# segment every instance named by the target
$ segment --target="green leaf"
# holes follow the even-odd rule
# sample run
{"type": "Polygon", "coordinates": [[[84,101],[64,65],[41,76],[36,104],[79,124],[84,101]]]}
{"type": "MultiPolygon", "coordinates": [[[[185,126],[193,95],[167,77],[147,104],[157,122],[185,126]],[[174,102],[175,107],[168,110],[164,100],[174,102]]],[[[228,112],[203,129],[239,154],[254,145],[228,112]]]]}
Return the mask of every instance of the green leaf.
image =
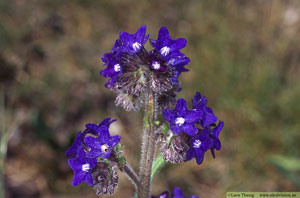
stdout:
{"type": "Polygon", "coordinates": [[[276,155],[275,155],[270,158],[271,163],[278,167],[279,168],[289,171],[300,171],[300,159],[289,157],[282,156],[276,155]]]}
{"type": "Polygon", "coordinates": [[[166,162],[165,162],[161,153],[160,153],[156,159],[154,161],[152,166],[151,179],[151,183],[152,183],[154,178],[159,170],[164,166],[166,162]]]}
{"type": "Polygon", "coordinates": [[[298,158],[288,157],[277,155],[275,155],[270,158],[270,162],[277,167],[282,174],[287,178],[298,186],[300,187],[300,177],[299,173],[300,169],[300,159],[298,158]]]}

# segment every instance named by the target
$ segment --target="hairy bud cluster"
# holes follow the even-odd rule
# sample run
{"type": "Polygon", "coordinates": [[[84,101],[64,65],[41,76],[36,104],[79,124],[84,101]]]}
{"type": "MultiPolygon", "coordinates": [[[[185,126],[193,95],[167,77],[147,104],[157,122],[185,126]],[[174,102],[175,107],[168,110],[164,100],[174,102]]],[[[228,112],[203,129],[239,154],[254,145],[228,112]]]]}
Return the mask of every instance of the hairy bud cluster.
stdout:
{"type": "Polygon", "coordinates": [[[112,194],[114,193],[114,189],[117,187],[118,183],[118,175],[115,169],[110,167],[107,163],[102,162],[98,162],[96,166],[93,170],[92,173],[94,184],[94,188],[96,192],[97,195],[112,194]]]}
{"type": "Polygon", "coordinates": [[[162,27],[159,32],[157,40],[149,40],[154,49],[148,52],[144,47],[144,45],[147,41],[150,35],[146,35],[146,26],[141,26],[133,35],[126,32],[121,32],[112,49],[112,53],[105,53],[102,58],[102,59],[106,68],[99,73],[105,78],[110,77],[104,86],[118,93],[115,103],[118,106],[122,106],[126,111],[135,110],[140,110],[141,104],[143,103],[148,86],[158,95],[158,108],[163,109],[168,107],[176,101],[176,92],[180,91],[180,84],[178,80],[180,73],[188,70],[183,67],[191,61],[179,50],[185,47],[187,41],[183,38],[173,39],[172,40],[166,27],[162,27]]]}
{"type": "Polygon", "coordinates": [[[177,164],[185,161],[186,157],[186,154],[190,147],[189,144],[189,136],[188,136],[183,133],[177,136],[173,136],[170,138],[163,140],[161,144],[161,152],[163,155],[163,159],[166,161],[177,164]]]}

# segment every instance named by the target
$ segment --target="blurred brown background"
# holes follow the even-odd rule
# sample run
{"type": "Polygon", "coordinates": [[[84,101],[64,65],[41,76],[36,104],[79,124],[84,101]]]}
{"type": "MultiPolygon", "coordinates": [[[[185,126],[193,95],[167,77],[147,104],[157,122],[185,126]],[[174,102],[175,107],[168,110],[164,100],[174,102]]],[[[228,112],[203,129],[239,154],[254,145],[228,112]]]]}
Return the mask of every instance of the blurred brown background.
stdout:
{"type": "MultiPolygon", "coordinates": [[[[203,163],[200,167],[193,161],[178,165],[168,165],[162,169],[153,186],[154,195],[179,185],[184,191],[186,196],[197,195],[207,198],[224,198],[227,191],[300,191],[300,121],[300,2],[296,0],[280,0],[276,1],[258,0],[247,1],[187,0],[144,1],[104,0],[100,1],[84,0],[63,1],[57,0],[0,0],[0,110],[1,142],[0,151],[1,184],[6,183],[6,189],[0,191],[10,198],[65,197],[96,197],[93,190],[83,183],[76,188],[71,186],[73,174],[67,163],[64,153],[78,131],[83,129],[86,122],[98,122],[107,116],[119,119],[111,127],[111,131],[121,135],[127,158],[137,171],[138,167],[141,131],[141,113],[127,112],[113,105],[116,94],[104,88],[105,79],[98,74],[103,67],[100,58],[104,52],[109,52],[120,31],[135,32],[140,25],[146,24],[151,37],[156,39],[159,28],[164,25],[168,27],[173,38],[184,37],[189,41],[184,53],[191,59],[190,72],[181,75],[183,88],[178,97],[184,97],[190,102],[195,92],[199,91],[208,98],[209,104],[226,124],[221,134],[222,148],[216,155],[214,160],[208,152],[203,163]]],[[[133,193],[133,188],[129,181],[120,173],[119,186],[114,197],[130,197],[133,193]]]]}

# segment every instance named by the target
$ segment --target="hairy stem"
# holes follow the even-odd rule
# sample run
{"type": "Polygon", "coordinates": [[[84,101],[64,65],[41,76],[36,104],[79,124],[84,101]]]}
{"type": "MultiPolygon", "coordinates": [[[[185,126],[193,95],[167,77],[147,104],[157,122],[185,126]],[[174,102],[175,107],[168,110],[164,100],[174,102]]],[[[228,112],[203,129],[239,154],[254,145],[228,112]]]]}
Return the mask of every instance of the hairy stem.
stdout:
{"type": "Polygon", "coordinates": [[[129,179],[134,186],[136,190],[137,190],[137,189],[139,185],[139,180],[137,175],[130,165],[127,163],[122,169],[121,167],[121,171],[123,171],[129,179]]]}
{"type": "Polygon", "coordinates": [[[148,93],[146,99],[146,106],[144,122],[144,130],[142,148],[142,153],[140,170],[139,177],[140,181],[140,185],[138,187],[138,197],[141,198],[148,198],[150,197],[151,189],[151,173],[154,156],[156,147],[155,140],[155,129],[154,125],[155,117],[155,95],[151,88],[149,84],[148,85],[148,93]]]}

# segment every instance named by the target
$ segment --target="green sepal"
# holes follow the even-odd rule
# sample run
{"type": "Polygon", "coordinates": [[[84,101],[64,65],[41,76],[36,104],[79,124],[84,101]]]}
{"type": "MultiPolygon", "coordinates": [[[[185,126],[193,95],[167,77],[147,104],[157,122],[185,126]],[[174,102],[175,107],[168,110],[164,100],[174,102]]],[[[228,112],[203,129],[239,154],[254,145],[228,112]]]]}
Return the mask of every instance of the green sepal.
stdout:
{"type": "Polygon", "coordinates": [[[122,152],[122,147],[120,143],[118,143],[115,148],[117,153],[118,153],[118,154],[122,152]]]}
{"type": "Polygon", "coordinates": [[[119,164],[123,165],[126,165],[126,160],[124,156],[120,156],[118,159],[118,164],[121,165],[119,164]]]}
{"type": "Polygon", "coordinates": [[[162,130],[163,134],[166,136],[167,136],[169,131],[170,131],[169,125],[165,123],[164,125],[163,123],[162,130]]]}
{"type": "Polygon", "coordinates": [[[109,159],[104,158],[100,157],[98,157],[97,160],[99,162],[103,162],[109,164],[110,163],[109,159]]]}

